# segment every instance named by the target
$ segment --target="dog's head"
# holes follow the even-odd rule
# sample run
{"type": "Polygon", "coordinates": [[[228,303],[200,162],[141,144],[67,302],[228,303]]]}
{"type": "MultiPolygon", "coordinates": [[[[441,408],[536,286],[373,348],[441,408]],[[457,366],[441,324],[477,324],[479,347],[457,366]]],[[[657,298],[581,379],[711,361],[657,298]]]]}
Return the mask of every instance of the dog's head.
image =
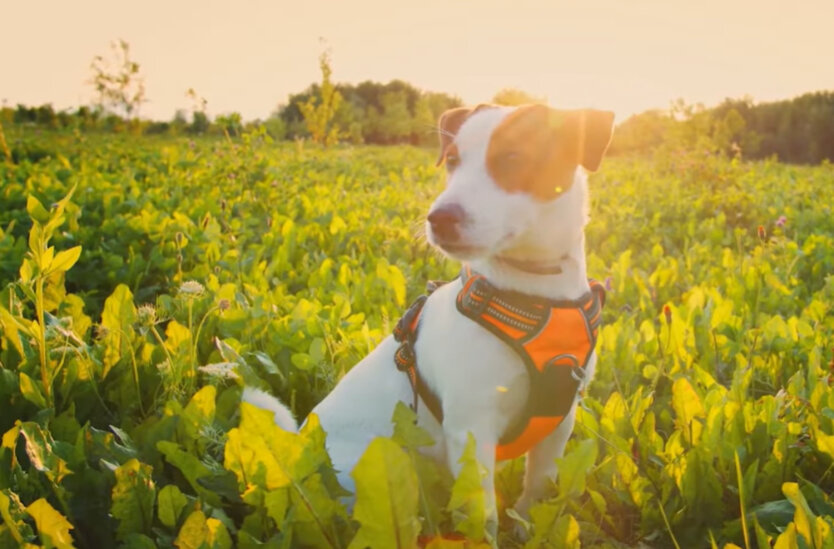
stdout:
{"type": "Polygon", "coordinates": [[[561,252],[558,242],[570,240],[581,234],[587,219],[587,187],[583,168],[592,171],[597,169],[611,138],[614,114],[610,112],[593,110],[556,110],[537,103],[515,107],[482,106],[449,110],[440,117],[440,157],[437,164],[445,164],[447,171],[447,187],[431,206],[426,225],[429,241],[449,256],[464,261],[504,256],[522,260],[542,258],[561,252]]]}

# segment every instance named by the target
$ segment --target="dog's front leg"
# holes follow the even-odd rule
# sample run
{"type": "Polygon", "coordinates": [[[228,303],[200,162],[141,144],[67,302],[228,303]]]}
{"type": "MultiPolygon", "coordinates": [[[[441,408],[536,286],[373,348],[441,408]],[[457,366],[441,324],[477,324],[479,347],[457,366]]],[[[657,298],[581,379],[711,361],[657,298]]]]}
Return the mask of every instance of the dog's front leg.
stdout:
{"type": "Polygon", "coordinates": [[[522,493],[515,506],[515,510],[526,518],[530,507],[545,495],[548,487],[556,478],[558,471],[555,459],[561,457],[574,426],[576,415],[576,405],[574,405],[559,427],[528,452],[526,459],[526,466],[522,493]]]}
{"type": "Polygon", "coordinates": [[[486,526],[492,540],[496,540],[498,524],[494,481],[495,461],[495,452],[497,441],[495,430],[484,424],[477,424],[472,422],[472,414],[471,409],[466,415],[465,420],[452,413],[446,413],[443,424],[444,438],[446,443],[447,461],[450,470],[456,478],[460,473],[462,466],[460,462],[468,440],[469,432],[473,435],[476,445],[476,460],[485,468],[485,474],[482,479],[482,483],[487,521],[486,526]]]}

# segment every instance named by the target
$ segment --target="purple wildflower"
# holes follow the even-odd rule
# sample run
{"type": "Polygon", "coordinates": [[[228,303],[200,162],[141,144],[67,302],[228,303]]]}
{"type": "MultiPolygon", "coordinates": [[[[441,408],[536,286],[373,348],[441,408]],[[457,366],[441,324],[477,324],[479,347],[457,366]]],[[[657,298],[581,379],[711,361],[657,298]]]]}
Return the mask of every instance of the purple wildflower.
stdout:
{"type": "Polygon", "coordinates": [[[776,220],[775,225],[778,227],[782,227],[787,223],[787,219],[785,215],[782,215],[776,220]]]}
{"type": "Polygon", "coordinates": [[[610,292],[612,289],[612,280],[613,280],[611,276],[607,276],[604,281],[604,286],[606,291],[610,292]]]}

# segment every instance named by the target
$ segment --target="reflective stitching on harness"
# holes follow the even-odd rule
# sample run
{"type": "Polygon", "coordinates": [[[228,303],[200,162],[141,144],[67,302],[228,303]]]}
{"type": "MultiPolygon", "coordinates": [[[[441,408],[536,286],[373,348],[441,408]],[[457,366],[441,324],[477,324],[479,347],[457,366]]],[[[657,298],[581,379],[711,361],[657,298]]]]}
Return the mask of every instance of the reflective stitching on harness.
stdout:
{"type": "MultiPolygon", "coordinates": [[[[588,382],[586,368],[595,347],[605,298],[604,288],[596,280],[589,280],[590,291],[577,300],[555,301],[519,293],[499,291],[481,275],[475,274],[466,265],[461,272],[462,288],[455,299],[458,311],[491,332],[514,350],[523,361],[530,377],[530,393],[522,415],[507,430],[496,449],[496,459],[510,459],[525,453],[559,426],[588,382]]],[[[412,407],[416,412],[418,400],[422,400],[439,422],[443,421],[442,404],[420,377],[414,345],[417,338],[420,318],[427,296],[421,296],[411,306],[394,330],[395,339],[401,343],[395,354],[395,365],[407,375],[414,395],[412,407]]],[[[432,281],[428,285],[429,294],[442,284],[432,281]]]]}

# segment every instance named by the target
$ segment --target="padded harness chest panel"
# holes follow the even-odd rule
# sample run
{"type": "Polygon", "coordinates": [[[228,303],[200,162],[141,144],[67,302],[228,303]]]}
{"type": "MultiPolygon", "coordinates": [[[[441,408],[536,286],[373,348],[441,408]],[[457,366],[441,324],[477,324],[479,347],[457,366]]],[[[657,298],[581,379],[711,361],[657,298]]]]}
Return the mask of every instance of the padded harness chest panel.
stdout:
{"type": "MultiPolygon", "coordinates": [[[[595,280],[589,280],[591,291],[576,301],[553,301],[516,292],[499,291],[484,278],[465,267],[461,274],[463,286],[457,297],[457,308],[460,313],[478,323],[512,348],[525,364],[530,380],[530,391],[523,412],[502,437],[496,450],[496,459],[510,459],[522,455],[556,429],[570,410],[580,389],[587,363],[595,347],[605,295],[603,286],[595,280]]],[[[395,357],[396,366],[408,374],[414,391],[416,408],[418,394],[439,421],[443,418],[442,403],[428,389],[420,378],[413,349],[426,296],[422,296],[409,310],[397,326],[395,336],[402,344],[395,357]]]]}

